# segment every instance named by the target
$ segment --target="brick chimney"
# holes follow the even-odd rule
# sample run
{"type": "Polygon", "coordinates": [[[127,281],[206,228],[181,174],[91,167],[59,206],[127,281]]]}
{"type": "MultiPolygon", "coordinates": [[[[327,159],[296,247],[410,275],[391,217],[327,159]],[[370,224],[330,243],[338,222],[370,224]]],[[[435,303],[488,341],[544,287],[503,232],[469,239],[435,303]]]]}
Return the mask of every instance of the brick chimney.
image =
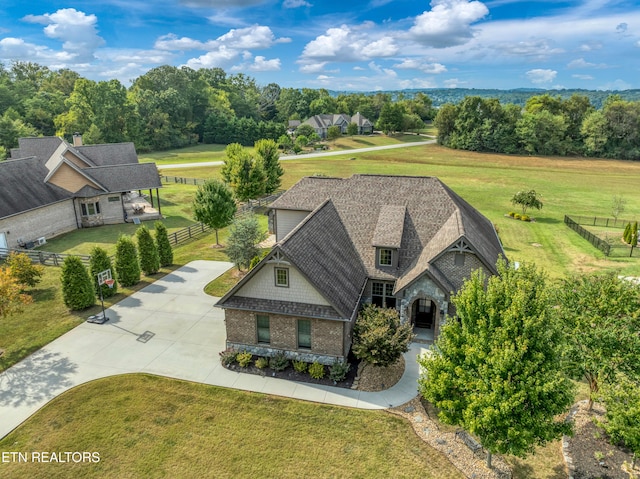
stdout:
{"type": "Polygon", "coordinates": [[[73,146],[76,147],[83,146],[82,137],[82,136],[79,132],[75,132],[73,135],[73,146]]]}

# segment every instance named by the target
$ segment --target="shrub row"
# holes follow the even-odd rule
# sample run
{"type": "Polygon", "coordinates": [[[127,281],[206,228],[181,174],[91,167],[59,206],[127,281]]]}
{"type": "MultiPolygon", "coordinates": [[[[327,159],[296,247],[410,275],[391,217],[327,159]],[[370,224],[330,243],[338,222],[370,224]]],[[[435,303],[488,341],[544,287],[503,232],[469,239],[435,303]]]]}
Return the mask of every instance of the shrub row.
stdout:
{"type": "Polygon", "coordinates": [[[337,361],[328,368],[318,362],[309,363],[295,360],[290,361],[284,353],[278,353],[271,357],[266,357],[256,356],[255,359],[253,354],[247,351],[238,351],[232,348],[228,348],[220,353],[221,363],[226,367],[236,364],[243,368],[250,366],[252,361],[258,369],[264,369],[268,366],[272,371],[279,372],[285,370],[290,364],[297,373],[307,373],[312,379],[321,379],[325,377],[328,369],[328,377],[335,382],[344,380],[351,367],[350,363],[343,361],[337,361]]]}
{"type": "Polygon", "coordinates": [[[529,215],[525,214],[520,214],[512,211],[507,214],[511,217],[518,220],[530,222],[532,219],[529,215]]]}

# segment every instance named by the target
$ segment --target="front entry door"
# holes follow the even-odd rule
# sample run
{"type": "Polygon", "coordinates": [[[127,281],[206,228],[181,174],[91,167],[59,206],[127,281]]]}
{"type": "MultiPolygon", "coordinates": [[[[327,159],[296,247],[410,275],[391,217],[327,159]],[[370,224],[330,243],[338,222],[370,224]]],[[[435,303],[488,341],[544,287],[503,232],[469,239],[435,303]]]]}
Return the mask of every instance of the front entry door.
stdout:
{"type": "Polygon", "coordinates": [[[415,327],[428,329],[432,329],[433,325],[433,321],[435,310],[435,306],[431,300],[425,299],[419,299],[414,302],[413,308],[414,322],[415,327]]]}

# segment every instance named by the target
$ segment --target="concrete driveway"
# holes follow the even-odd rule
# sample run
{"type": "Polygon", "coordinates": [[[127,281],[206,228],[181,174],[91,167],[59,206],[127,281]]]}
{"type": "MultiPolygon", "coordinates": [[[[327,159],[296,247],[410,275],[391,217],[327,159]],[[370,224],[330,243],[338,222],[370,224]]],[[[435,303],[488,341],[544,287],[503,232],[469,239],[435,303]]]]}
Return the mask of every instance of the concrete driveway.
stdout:
{"type": "Polygon", "coordinates": [[[221,366],[218,355],[225,347],[224,313],[212,305],[218,300],[202,292],[206,284],[234,265],[226,262],[194,261],[159,280],[108,309],[109,321],[102,325],[83,323],[0,375],[0,438],[6,435],[54,397],[75,386],[98,378],[127,373],[148,373],[214,385],[356,408],[379,409],[403,404],[416,396],[418,371],[416,355],[425,351],[415,343],[405,357],[407,368],[400,382],[386,391],[375,393],[301,383],[228,371],[221,366]]]}

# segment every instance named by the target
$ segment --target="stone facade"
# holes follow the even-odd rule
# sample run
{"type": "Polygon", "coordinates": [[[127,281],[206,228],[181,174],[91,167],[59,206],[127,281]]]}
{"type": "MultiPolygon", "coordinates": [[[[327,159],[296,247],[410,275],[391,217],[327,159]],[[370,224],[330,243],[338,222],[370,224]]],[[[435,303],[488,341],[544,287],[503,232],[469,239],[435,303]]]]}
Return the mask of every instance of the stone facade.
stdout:
{"type": "Polygon", "coordinates": [[[225,309],[225,317],[227,340],[227,347],[231,347],[241,350],[245,350],[261,356],[272,356],[279,352],[285,352],[288,358],[310,362],[316,361],[322,364],[331,365],[337,360],[345,360],[348,353],[349,345],[344,344],[346,322],[315,319],[309,319],[311,323],[311,349],[304,349],[298,348],[297,339],[297,319],[308,319],[275,314],[268,314],[270,327],[270,343],[258,343],[256,313],[243,310],[225,309]]]}
{"type": "Polygon", "coordinates": [[[50,238],[79,228],[80,217],[75,215],[73,199],[69,199],[61,202],[49,205],[12,216],[4,218],[0,220],[0,231],[5,233],[8,248],[16,248],[20,239],[26,242],[33,241],[40,237],[50,238]]]}
{"type": "Polygon", "coordinates": [[[425,274],[402,291],[402,297],[399,302],[400,320],[404,323],[411,320],[412,307],[415,301],[419,299],[427,299],[433,301],[437,307],[434,313],[434,339],[437,338],[441,324],[443,324],[444,318],[448,311],[448,295],[431,280],[425,274]]]}
{"type": "Polygon", "coordinates": [[[76,199],[76,213],[81,220],[82,227],[92,227],[110,224],[119,224],[124,222],[124,210],[120,193],[111,193],[113,194],[103,195],[88,198],[76,199]],[[95,215],[83,216],[81,206],[83,204],[95,203],[99,203],[100,213],[95,215]]]}
{"type": "Polygon", "coordinates": [[[469,253],[460,253],[451,251],[445,253],[436,260],[435,265],[447,278],[454,287],[457,292],[463,284],[465,279],[469,278],[473,271],[481,268],[488,277],[492,273],[487,270],[475,254],[469,253]],[[464,264],[460,265],[455,265],[456,255],[462,255],[464,264]]]}

